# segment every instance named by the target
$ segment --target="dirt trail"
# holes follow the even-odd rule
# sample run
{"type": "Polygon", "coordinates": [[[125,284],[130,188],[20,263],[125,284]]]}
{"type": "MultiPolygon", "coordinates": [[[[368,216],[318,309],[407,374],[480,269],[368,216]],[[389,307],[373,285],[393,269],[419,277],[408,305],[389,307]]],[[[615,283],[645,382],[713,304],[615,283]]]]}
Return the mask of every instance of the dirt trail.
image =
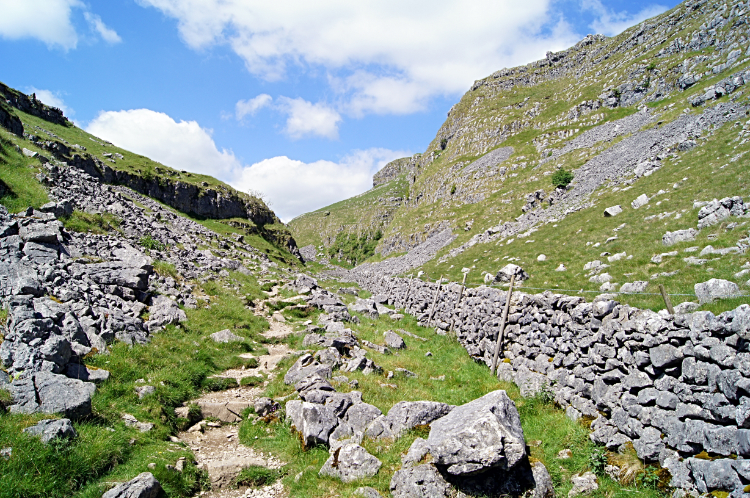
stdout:
{"type": "MultiPolygon", "coordinates": [[[[279,480],[272,485],[259,488],[248,488],[232,489],[232,481],[241,469],[251,466],[261,466],[273,469],[280,468],[284,463],[270,455],[240,444],[238,434],[242,411],[248,406],[252,406],[264,389],[263,385],[255,387],[244,386],[219,392],[208,393],[192,402],[200,405],[205,416],[216,417],[226,425],[203,421],[203,432],[195,430],[179,433],[177,437],[194,451],[198,467],[206,468],[212,484],[212,492],[201,492],[198,496],[205,498],[288,498],[287,492],[279,480]]],[[[218,375],[237,379],[262,374],[269,380],[279,372],[275,370],[280,360],[293,353],[286,344],[269,344],[267,355],[257,356],[247,353],[239,355],[244,358],[258,358],[258,368],[232,369],[218,375]]],[[[263,334],[267,338],[285,337],[293,332],[292,327],[274,320],[269,320],[272,328],[263,334]]]]}

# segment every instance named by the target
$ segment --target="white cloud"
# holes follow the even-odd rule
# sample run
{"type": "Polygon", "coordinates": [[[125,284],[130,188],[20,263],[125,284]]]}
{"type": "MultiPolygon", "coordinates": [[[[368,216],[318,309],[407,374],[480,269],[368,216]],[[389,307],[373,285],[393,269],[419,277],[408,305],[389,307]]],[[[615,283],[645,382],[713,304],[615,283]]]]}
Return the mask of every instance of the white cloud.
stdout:
{"type": "Polygon", "coordinates": [[[386,149],[375,148],[371,149],[356,151],[337,162],[323,160],[307,163],[283,156],[266,159],[243,169],[231,184],[236,188],[243,191],[254,190],[263,192],[270,200],[277,215],[286,222],[296,216],[353,196],[370,189],[372,185],[372,175],[390,161],[410,154],[405,151],[394,151],[386,149]]]}
{"type": "Polygon", "coordinates": [[[100,16],[87,11],[88,12],[84,12],[84,16],[90,27],[100,35],[105,42],[112,44],[120,43],[122,40],[115,30],[112,29],[105,25],[100,16]]]}
{"type": "Polygon", "coordinates": [[[650,5],[645,7],[640,11],[634,14],[630,14],[626,12],[615,12],[603,5],[600,0],[582,0],[582,5],[584,9],[591,10],[598,16],[590,26],[596,32],[609,36],[613,36],[622,32],[626,29],[647,19],[665,12],[668,8],[662,5],[650,5]]]}
{"type": "Polygon", "coordinates": [[[146,109],[101,112],[86,128],[88,132],[138,154],[143,155],[176,169],[226,178],[242,166],[233,153],[224,149],[220,151],[211,137],[211,130],[204,129],[195,121],[176,121],[166,114],[146,109]]]}
{"type": "Polygon", "coordinates": [[[249,71],[268,80],[282,79],[289,67],[317,68],[331,74],[332,87],[340,93],[341,111],[357,116],[367,113],[409,113],[422,108],[431,96],[463,93],[475,79],[486,76],[503,67],[509,67],[543,57],[546,51],[563,49],[578,41],[578,37],[563,21],[550,31],[542,32],[551,21],[551,0],[530,0],[519,3],[514,0],[441,0],[437,1],[367,0],[348,2],[338,0],[267,2],[239,0],[138,0],[141,5],[154,7],[177,20],[180,34],[189,47],[199,49],[225,43],[242,58],[249,71]]]}
{"type": "Polygon", "coordinates": [[[356,195],[371,188],[373,174],[392,160],[411,155],[410,151],[396,151],[380,148],[354,151],[337,162],[322,160],[307,163],[283,156],[266,159],[249,166],[242,164],[231,151],[219,150],[211,137],[211,131],[203,128],[195,121],[176,121],[166,114],[146,109],[102,112],[86,127],[86,131],[133,152],[150,158],[173,168],[211,175],[229,183],[239,190],[247,192],[251,190],[263,192],[272,204],[274,210],[281,219],[287,221],[295,216],[356,195]]]}
{"type": "Polygon", "coordinates": [[[63,111],[66,116],[70,117],[75,114],[74,110],[65,105],[64,101],[61,96],[60,92],[53,92],[49,90],[35,88],[30,86],[27,90],[27,94],[35,94],[38,100],[49,106],[56,107],[63,111]]]}
{"type": "Polygon", "coordinates": [[[66,50],[73,49],[77,46],[78,38],[76,31],[71,21],[71,9],[83,7],[81,0],[38,0],[34,1],[22,0],[0,0],[0,37],[13,40],[27,38],[35,38],[45,43],[49,46],[57,46],[66,50]]]}
{"type": "Polygon", "coordinates": [[[261,94],[251,99],[238,101],[235,106],[235,115],[237,120],[241,120],[248,115],[252,116],[260,109],[269,105],[273,99],[269,94],[261,94]]]}
{"type": "Polygon", "coordinates": [[[318,136],[333,139],[338,138],[338,125],[342,118],[338,112],[324,103],[318,103],[314,104],[301,98],[292,99],[287,97],[280,97],[279,100],[282,111],[288,114],[285,131],[291,138],[297,139],[309,136],[318,136]]]}

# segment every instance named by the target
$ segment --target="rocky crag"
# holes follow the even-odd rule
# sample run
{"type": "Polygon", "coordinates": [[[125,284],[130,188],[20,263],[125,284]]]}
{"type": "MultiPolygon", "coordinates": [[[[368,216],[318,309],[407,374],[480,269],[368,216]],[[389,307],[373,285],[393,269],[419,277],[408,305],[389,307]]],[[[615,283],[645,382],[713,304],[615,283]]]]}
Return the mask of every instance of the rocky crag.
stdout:
{"type": "Polygon", "coordinates": [[[125,155],[115,150],[98,155],[88,150],[92,145],[84,145],[67,140],[60,134],[60,130],[75,130],[77,139],[88,139],[94,143],[94,147],[113,148],[112,144],[90,136],[79,130],[64,116],[61,110],[44,105],[33,96],[29,96],[1,84],[0,90],[4,103],[0,111],[0,125],[17,135],[25,138],[26,155],[45,163],[52,161],[75,167],[107,184],[124,186],[199,219],[235,219],[234,224],[241,224],[248,234],[258,234],[274,243],[282,245],[299,258],[296,242],[272,211],[261,199],[241,193],[226,185],[210,178],[211,184],[199,176],[160,165],[144,167],[148,160],[137,162],[143,167],[124,167],[125,155]],[[23,121],[14,112],[18,110],[22,117],[26,115],[40,118],[44,126],[32,123],[24,129],[23,121]]]}
{"type": "Polygon", "coordinates": [[[10,407],[11,411],[41,411],[52,413],[60,411],[62,399],[73,397],[72,392],[80,393],[80,402],[64,409],[82,417],[90,412],[90,396],[94,389],[75,379],[91,375],[79,366],[84,357],[93,352],[105,352],[112,341],[117,340],[131,344],[148,342],[150,334],[171,323],[178,323],[187,318],[179,306],[194,307],[208,296],[195,295],[188,279],[201,281],[228,270],[251,271],[275,266],[263,252],[243,243],[242,236],[225,238],[122,186],[109,186],[76,168],[47,164],[43,182],[49,186],[53,201],[38,210],[30,209],[23,213],[10,214],[0,205],[0,237],[3,257],[0,266],[0,295],[8,307],[7,330],[0,348],[0,359],[7,374],[21,376],[22,381],[13,385],[17,403],[10,407]],[[72,214],[74,209],[91,213],[108,213],[122,220],[116,235],[98,235],[67,232],[57,218],[72,214]],[[174,266],[178,279],[154,273],[154,258],[174,266]],[[46,402],[37,377],[43,378],[61,398],[46,402]],[[148,233],[153,246],[149,255],[144,254],[142,245],[143,235],[148,233]],[[208,247],[213,243],[223,247],[214,253],[208,247]],[[148,320],[142,319],[148,310],[148,320]]]}
{"type": "Polygon", "coordinates": [[[374,184],[380,186],[399,178],[410,183],[409,194],[390,220],[377,250],[385,256],[409,250],[443,229],[451,227],[458,237],[450,246],[450,259],[476,243],[507,240],[548,222],[556,223],[573,213],[594,205],[603,188],[626,188],[647,173],[651,174],[675,155],[702,144],[695,139],[709,137],[718,125],[738,120],[748,109],[743,89],[748,79],[748,2],[741,1],[712,3],[699,0],[685,2],[612,38],[592,34],[568,50],[547,54],[546,58],[523,66],[498,71],[476,82],[451,111],[424,153],[392,162],[375,175],[374,184]],[[560,167],[574,171],[576,177],[567,190],[550,188],[548,176],[560,167]],[[733,108],[713,107],[717,99],[726,100],[729,95],[733,108]],[[526,202],[532,194],[545,202],[526,202]]]}

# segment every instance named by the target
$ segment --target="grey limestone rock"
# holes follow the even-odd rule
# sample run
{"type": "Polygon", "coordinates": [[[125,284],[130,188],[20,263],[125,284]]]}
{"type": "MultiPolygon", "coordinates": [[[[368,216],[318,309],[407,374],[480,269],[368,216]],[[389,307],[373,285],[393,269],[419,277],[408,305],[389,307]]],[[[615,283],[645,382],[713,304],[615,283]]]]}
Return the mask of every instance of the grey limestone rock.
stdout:
{"type": "Polygon", "coordinates": [[[568,493],[568,497],[571,498],[580,494],[586,495],[598,489],[597,476],[591,472],[586,472],[582,474],[577,474],[572,477],[571,480],[573,487],[568,493]]]}
{"type": "Polygon", "coordinates": [[[393,498],[438,498],[449,497],[451,490],[451,486],[434,466],[430,464],[425,464],[414,467],[405,468],[395,472],[390,483],[390,488],[393,498]]]}
{"type": "Polygon", "coordinates": [[[256,414],[261,417],[264,417],[270,414],[274,413],[280,409],[279,403],[267,397],[259,397],[255,402],[253,406],[256,414]]]}
{"type": "Polygon", "coordinates": [[[635,281],[637,282],[627,283],[623,284],[620,289],[620,292],[625,294],[632,293],[639,293],[644,292],[648,285],[648,281],[635,281]]]}
{"type": "Polygon", "coordinates": [[[147,385],[143,386],[136,386],[134,389],[139,399],[143,399],[145,397],[154,393],[155,391],[155,387],[150,385],[147,385]]]}
{"type": "Polygon", "coordinates": [[[649,350],[649,354],[650,360],[654,367],[661,368],[669,367],[681,362],[683,358],[683,352],[676,347],[669,344],[663,344],[658,346],[654,347],[649,350]]]}
{"type": "Polygon", "coordinates": [[[691,302],[684,302],[674,306],[674,310],[676,314],[684,314],[691,313],[700,307],[700,304],[691,302]]]}
{"type": "MultiPolygon", "coordinates": [[[[728,198],[721,201],[719,201],[715,199],[701,208],[698,214],[698,227],[699,229],[717,224],[730,217],[732,204],[733,204],[732,199],[728,198]],[[728,203],[722,201],[729,201],[728,203]]],[[[742,202],[740,198],[739,203],[740,206],[742,202]]],[[[740,213],[742,212],[740,207],[740,213]]]]}
{"type": "Polygon", "coordinates": [[[338,350],[334,347],[326,347],[328,348],[315,352],[314,359],[321,363],[321,364],[330,365],[332,369],[334,369],[340,366],[342,362],[342,357],[338,350]]]}
{"type": "Polygon", "coordinates": [[[687,458],[685,462],[692,475],[695,485],[699,492],[704,493],[716,490],[732,490],[742,484],[732,464],[733,460],[728,459],[710,460],[705,460],[697,458],[687,458]]]}
{"type": "Polygon", "coordinates": [[[96,384],[102,383],[108,380],[110,376],[110,372],[106,370],[74,363],[68,363],[66,373],[67,376],[74,379],[78,379],[87,382],[92,382],[96,384]]]}
{"type": "Polygon", "coordinates": [[[364,434],[368,427],[373,421],[382,416],[382,411],[373,405],[365,403],[354,403],[346,412],[340,421],[332,436],[338,439],[351,436],[360,433],[364,434]]]}
{"type": "Polygon", "coordinates": [[[303,442],[307,446],[312,446],[320,444],[328,445],[330,433],[335,429],[338,424],[338,420],[334,413],[324,405],[296,400],[286,402],[286,417],[300,434],[303,442]]]}
{"type": "Polygon", "coordinates": [[[389,348],[397,350],[400,349],[405,349],[406,347],[404,340],[400,336],[394,332],[389,330],[384,333],[384,337],[385,343],[389,348]]]}
{"type": "Polygon", "coordinates": [[[332,373],[331,365],[322,364],[315,360],[313,356],[309,354],[305,354],[301,356],[287,372],[284,377],[284,384],[295,384],[306,377],[313,376],[318,376],[327,379],[331,377],[332,373]]]}
{"type": "MultiPolygon", "coordinates": [[[[298,293],[308,293],[314,289],[318,288],[318,284],[316,280],[310,276],[305,274],[298,274],[292,285],[298,293]]],[[[305,258],[314,260],[315,252],[314,247],[311,252],[313,257],[307,257],[305,258]]]]}
{"type": "Polygon", "coordinates": [[[180,309],[176,302],[166,296],[158,296],[152,300],[149,310],[149,320],[144,324],[149,332],[153,332],[169,324],[175,324],[187,321],[187,317],[184,311],[180,309]]]}
{"type": "Polygon", "coordinates": [[[446,466],[449,473],[455,475],[468,475],[480,473],[493,468],[508,470],[512,468],[526,456],[525,443],[518,413],[514,403],[507,395],[505,391],[499,390],[490,393],[469,403],[456,407],[448,414],[432,423],[427,443],[436,464],[446,466]]]}
{"type": "Polygon", "coordinates": [[[620,205],[616,205],[606,208],[604,211],[604,216],[607,217],[613,217],[619,214],[623,211],[622,207],[620,205]]]}
{"type": "Polygon", "coordinates": [[[380,469],[382,462],[368,452],[358,444],[347,443],[331,451],[331,454],[320,470],[320,475],[325,475],[338,478],[347,483],[360,479],[374,476],[380,469]]]}
{"type": "Polygon", "coordinates": [[[386,416],[375,419],[367,428],[366,435],[377,438],[397,438],[405,431],[419,425],[426,425],[448,414],[455,407],[444,403],[427,401],[419,401],[411,402],[403,401],[398,403],[391,408],[386,416]]]}
{"type": "Polygon", "coordinates": [[[680,230],[672,232],[667,232],[663,235],[662,240],[663,245],[670,246],[680,242],[691,241],[695,240],[698,233],[697,229],[689,228],[691,229],[680,230]]]}
{"type": "Polygon", "coordinates": [[[494,281],[499,282],[509,282],[512,276],[515,275],[515,280],[518,282],[526,280],[531,277],[519,266],[514,264],[508,264],[500,270],[499,270],[494,279],[494,281]]]}
{"type": "Polygon", "coordinates": [[[361,496],[364,498],[383,498],[381,494],[375,489],[371,487],[359,487],[354,492],[355,495],[361,496]]]}
{"type": "Polygon", "coordinates": [[[637,453],[638,457],[647,462],[658,460],[659,454],[666,447],[660,436],[661,434],[659,430],[652,427],[646,427],[641,433],[639,438],[633,440],[633,445],[637,453]]]}
{"type": "Polygon", "coordinates": [[[76,419],[84,417],[91,413],[91,397],[96,389],[95,384],[47,372],[37,372],[28,377],[12,382],[11,391],[15,404],[10,407],[11,413],[59,413],[70,419],[76,419]]]}
{"type": "Polygon", "coordinates": [[[244,338],[235,334],[228,329],[225,329],[214,333],[209,336],[214,341],[218,343],[240,342],[244,341],[244,338]]]}
{"type": "Polygon", "coordinates": [[[145,472],[140,474],[131,480],[116,486],[102,495],[102,498],[156,498],[161,491],[161,486],[158,480],[149,472],[145,472]]]}
{"type": "Polygon", "coordinates": [[[734,310],[734,315],[731,324],[731,330],[744,340],[750,340],[750,305],[743,304],[734,310]]]}
{"type": "Polygon", "coordinates": [[[637,209],[647,204],[649,200],[648,196],[645,194],[641,194],[641,195],[631,202],[631,206],[633,209],[637,209]]]}
{"type": "Polygon", "coordinates": [[[535,461],[531,466],[532,475],[534,483],[534,488],[531,494],[531,498],[554,498],[555,494],[552,479],[547,469],[541,461],[535,461]]]}
{"type": "Polygon", "coordinates": [[[143,291],[148,290],[148,277],[153,272],[146,269],[131,266],[123,262],[113,261],[109,262],[91,264],[86,266],[86,271],[91,279],[98,284],[103,285],[111,285],[125,287],[136,290],[143,291]]]}
{"type": "Polygon", "coordinates": [[[429,452],[429,446],[426,440],[418,436],[413,442],[406,454],[402,456],[401,460],[404,467],[416,466],[429,452]]]}
{"type": "Polygon", "coordinates": [[[538,394],[548,386],[549,386],[549,379],[544,375],[534,372],[523,366],[516,370],[514,378],[515,383],[519,387],[521,395],[524,397],[532,397],[538,394]]]}
{"type": "Polygon", "coordinates": [[[379,316],[377,309],[376,304],[373,300],[369,299],[365,299],[357,298],[356,302],[350,306],[350,310],[354,312],[361,313],[373,319],[377,319],[379,316]]]}
{"type": "Polygon", "coordinates": [[[733,282],[721,279],[716,279],[714,278],[702,283],[697,283],[694,287],[695,293],[701,304],[710,302],[716,299],[723,299],[727,298],[738,297],[742,295],[738,286],[733,282]]]}
{"type": "Polygon", "coordinates": [[[47,443],[53,439],[57,438],[68,439],[72,439],[77,437],[77,433],[69,419],[65,418],[55,420],[51,419],[43,420],[33,426],[28,427],[23,430],[23,432],[36,436],[40,436],[42,443],[47,443]]]}

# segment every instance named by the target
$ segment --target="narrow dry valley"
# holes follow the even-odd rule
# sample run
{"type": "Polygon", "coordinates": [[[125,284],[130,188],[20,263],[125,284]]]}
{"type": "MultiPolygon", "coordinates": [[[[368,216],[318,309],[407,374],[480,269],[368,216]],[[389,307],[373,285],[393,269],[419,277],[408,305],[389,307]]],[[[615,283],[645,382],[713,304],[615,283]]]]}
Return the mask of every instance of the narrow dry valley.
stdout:
{"type": "Polygon", "coordinates": [[[424,153],[390,162],[374,175],[371,190],[283,223],[257,192],[243,193],[212,177],[165,166],[88,133],[35,97],[0,84],[0,439],[0,498],[294,498],[298,497],[497,498],[607,497],[746,498],[750,495],[750,35],[748,0],[688,0],[615,36],[589,35],[569,49],[477,80],[451,111],[424,153]]]}

